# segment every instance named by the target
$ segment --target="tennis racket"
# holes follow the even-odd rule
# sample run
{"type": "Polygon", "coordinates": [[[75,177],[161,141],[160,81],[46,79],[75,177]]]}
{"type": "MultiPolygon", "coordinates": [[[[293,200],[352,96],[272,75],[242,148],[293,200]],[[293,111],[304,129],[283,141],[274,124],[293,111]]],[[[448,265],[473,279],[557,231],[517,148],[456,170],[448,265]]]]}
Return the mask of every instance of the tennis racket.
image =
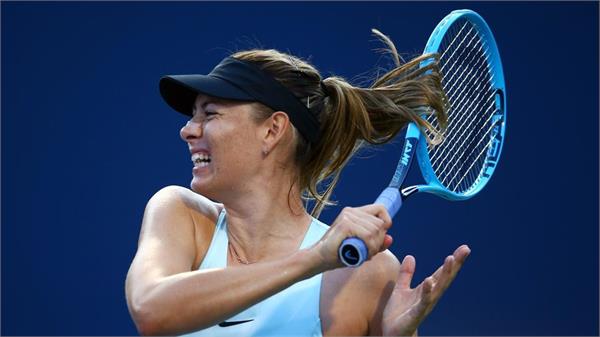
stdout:
{"type": "MultiPolygon", "coordinates": [[[[442,76],[442,84],[448,99],[448,125],[443,143],[433,147],[427,143],[417,125],[410,123],[407,128],[402,154],[390,184],[375,201],[385,206],[391,217],[395,216],[406,198],[416,193],[422,192],[431,193],[453,201],[468,199],[480,192],[490,179],[498,163],[503,143],[506,121],[506,95],[503,71],[498,49],[491,31],[481,16],[470,10],[456,10],[447,15],[437,26],[432,33],[423,53],[436,53],[440,55],[439,65],[442,76]],[[415,153],[425,184],[402,187],[415,153]]],[[[362,240],[356,237],[345,238],[338,250],[340,260],[349,267],[359,267],[368,257],[367,247],[362,240]]],[[[434,114],[429,114],[426,118],[436,128],[437,122],[434,114]]]]}

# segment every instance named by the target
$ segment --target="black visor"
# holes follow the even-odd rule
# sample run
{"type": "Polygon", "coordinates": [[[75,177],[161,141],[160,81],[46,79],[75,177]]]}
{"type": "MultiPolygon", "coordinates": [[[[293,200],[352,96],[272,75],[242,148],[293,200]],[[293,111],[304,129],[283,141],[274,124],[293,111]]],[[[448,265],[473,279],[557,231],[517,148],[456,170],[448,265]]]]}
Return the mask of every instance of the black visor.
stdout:
{"type": "Polygon", "coordinates": [[[178,112],[191,116],[193,107],[196,97],[200,93],[219,98],[232,100],[247,101],[257,101],[276,111],[283,111],[287,113],[292,123],[309,142],[314,143],[319,139],[319,122],[306,106],[285,87],[257,66],[251,63],[238,60],[232,57],[227,57],[207,75],[170,75],[162,77],[159,84],[161,95],[168,105],[178,112]]]}

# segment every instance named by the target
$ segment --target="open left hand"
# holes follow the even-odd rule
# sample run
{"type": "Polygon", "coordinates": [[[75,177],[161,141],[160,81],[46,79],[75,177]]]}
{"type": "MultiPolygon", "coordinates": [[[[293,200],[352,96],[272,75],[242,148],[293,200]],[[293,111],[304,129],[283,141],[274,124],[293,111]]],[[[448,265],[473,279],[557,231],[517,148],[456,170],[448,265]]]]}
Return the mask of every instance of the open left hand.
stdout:
{"type": "Polygon", "coordinates": [[[468,245],[463,245],[456,249],[454,253],[446,258],[442,266],[415,288],[410,289],[410,284],[414,274],[416,263],[414,257],[409,255],[405,257],[402,263],[399,276],[394,289],[383,312],[382,323],[382,331],[385,336],[412,336],[416,331],[418,327],[423,320],[431,311],[442,295],[451,283],[462,266],[470,251],[468,245]]]}

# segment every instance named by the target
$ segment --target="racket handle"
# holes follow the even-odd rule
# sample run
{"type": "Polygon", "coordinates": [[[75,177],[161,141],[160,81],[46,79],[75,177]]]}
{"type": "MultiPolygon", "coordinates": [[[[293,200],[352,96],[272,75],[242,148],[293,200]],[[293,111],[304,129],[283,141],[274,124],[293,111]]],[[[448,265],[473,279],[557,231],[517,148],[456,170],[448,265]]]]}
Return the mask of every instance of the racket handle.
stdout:
{"type": "Polygon", "coordinates": [[[364,241],[356,237],[350,237],[345,239],[344,239],[338,250],[338,257],[346,266],[351,267],[357,267],[361,265],[368,257],[368,251],[364,241]]]}
{"type": "MultiPolygon", "coordinates": [[[[338,250],[338,257],[347,267],[359,267],[368,257],[368,251],[365,243],[360,239],[356,237],[345,238],[338,250]]],[[[392,219],[401,207],[402,203],[402,198],[398,188],[388,187],[380,194],[375,203],[383,204],[392,219]]]]}
{"type": "Polygon", "coordinates": [[[402,197],[398,188],[392,187],[388,187],[383,190],[379,197],[376,199],[375,203],[383,204],[392,219],[397,213],[402,205],[402,197]]]}

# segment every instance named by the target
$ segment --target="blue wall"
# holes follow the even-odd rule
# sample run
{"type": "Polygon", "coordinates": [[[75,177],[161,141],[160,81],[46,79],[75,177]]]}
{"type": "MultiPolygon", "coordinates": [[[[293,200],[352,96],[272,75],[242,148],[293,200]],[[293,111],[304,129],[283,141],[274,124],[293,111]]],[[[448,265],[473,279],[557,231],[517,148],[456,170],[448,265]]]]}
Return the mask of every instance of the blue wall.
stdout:
{"type": "MultiPolygon", "coordinates": [[[[135,252],[143,209],[148,198],[161,187],[173,184],[188,186],[190,179],[189,153],[177,134],[185,119],[167,108],[158,94],[157,83],[162,74],[207,72],[231,50],[261,45],[308,57],[324,74],[354,77],[369,70],[381,59],[369,28],[376,27],[392,37],[401,51],[418,55],[435,24],[452,9],[471,8],[483,15],[493,29],[503,57],[508,90],[508,124],[502,160],[486,191],[468,202],[452,203],[426,195],[414,196],[395,219],[393,253],[416,255],[418,280],[430,274],[457,245],[468,242],[473,252],[460,275],[419,331],[425,335],[598,335],[598,211],[598,2],[506,3],[481,2],[275,3],[134,2],[36,3],[2,2],[2,46],[2,140],[2,335],[132,335],[137,333],[125,307],[124,278],[135,252]]],[[[372,201],[388,181],[397,157],[398,145],[390,145],[352,161],[334,195],[341,205],[357,206],[372,201]]],[[[341,208],[332,206],[321,218],[330,223],[341,208]]]]}

